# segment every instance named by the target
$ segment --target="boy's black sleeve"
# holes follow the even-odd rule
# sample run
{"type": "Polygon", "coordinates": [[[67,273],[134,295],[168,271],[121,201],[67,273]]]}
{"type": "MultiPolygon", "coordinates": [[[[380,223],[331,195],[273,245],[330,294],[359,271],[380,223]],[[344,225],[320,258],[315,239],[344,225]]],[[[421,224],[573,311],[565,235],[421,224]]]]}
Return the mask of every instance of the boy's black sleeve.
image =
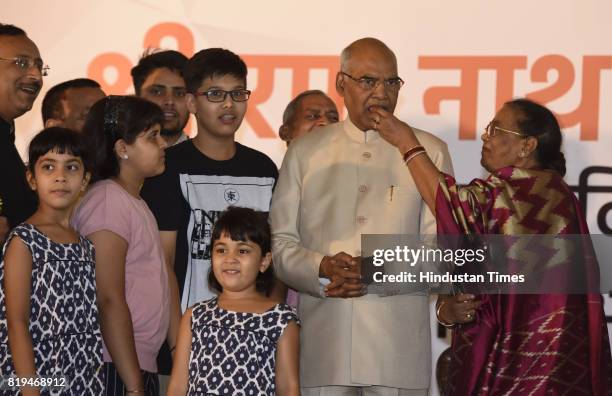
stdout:
{"type": "Polygon", "coordinates": [[[276,185],[278,181],[279,175],[279,171],[275,164],[270,160],[271,163],[270,172],[274,180],[273,191],[276,187],[276,185]]]}
{"type": "Polygon", "coordinates": [[[158,176],[147,179],[146,180],[141,191],[141,195],[148,205],[155,217],[160,231],[178,231],[182,208],[184,207],[184,200],[181,193],[179,175],[167,167],[165,172],[158,176]]]}

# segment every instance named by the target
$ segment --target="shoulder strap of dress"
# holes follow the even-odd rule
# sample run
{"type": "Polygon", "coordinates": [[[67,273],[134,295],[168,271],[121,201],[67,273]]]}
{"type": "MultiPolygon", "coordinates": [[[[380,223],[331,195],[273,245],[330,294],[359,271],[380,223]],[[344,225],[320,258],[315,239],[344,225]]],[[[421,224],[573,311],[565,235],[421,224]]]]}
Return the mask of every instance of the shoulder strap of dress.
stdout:
{"type": "Polygon", "coordinates": [[[282,321],[284,325],[288,324],[291,320],[297,322],[295,323],[301,326],[301,322],[297,313],[297,309],[285,303],[280,304],[280,305],[282,317],[282,321]]]}
{"type": "Polygon", "coordinates": [[[28,248],[28,249],[32,255],[32,246],[34,242],[34,233],[36,233],[36,229],[31,225],[26,223],[22,223],[12,229],[7,238],[2,249],[2,256],[3,258],[10,242],[14,237],[18,237],[28,248]]]}

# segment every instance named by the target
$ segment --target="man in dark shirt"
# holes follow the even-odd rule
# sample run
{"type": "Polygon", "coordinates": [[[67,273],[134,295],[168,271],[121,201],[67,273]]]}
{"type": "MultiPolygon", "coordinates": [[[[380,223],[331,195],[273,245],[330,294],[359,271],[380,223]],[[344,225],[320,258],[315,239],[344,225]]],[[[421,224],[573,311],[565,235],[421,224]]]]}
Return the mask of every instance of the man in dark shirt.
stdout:
{"type": "Polygon", "coordinates": [[[161,133],[167,143],[168,147],[181,143],[189,138],[183,133],[190,116],[186,103],[186,88],[183,76],[183,70],[188,61],[187,57],[178,51],[168,50],[157,52],[146,52],[137,64],[131,71],[136,96],[152,101],[161,107],[164,113],[164,122],[161,133]]]}
{"type": "Polygon", "coordinates": [[[28,186],[25,180],[25,167],[14,144],[15,137],[14,120],[31,109],[34,101],[38,95],[42,86],[42,76],[46,74],[47,69],[40,56],[38,48],[27,36],[23,30],[12,25],[0,24],[0,179],[0,241],[4,241],[8,230],[22,222],[32,215],[36,208],[36,201],[35,196],[28,186]]]}

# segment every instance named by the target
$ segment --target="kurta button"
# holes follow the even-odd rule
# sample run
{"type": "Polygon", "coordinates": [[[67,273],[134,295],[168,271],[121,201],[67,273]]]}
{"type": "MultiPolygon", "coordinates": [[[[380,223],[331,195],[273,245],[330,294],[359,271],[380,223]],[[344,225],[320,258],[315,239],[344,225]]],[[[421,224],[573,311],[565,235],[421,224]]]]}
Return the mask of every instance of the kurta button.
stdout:
{"type": "Polygon", "coordinates": [[[358,189],[359,191],[359,192],[363,193],[367,192],[368,188],[367,185],[360,185],[358,189]]]}
{"type": "Polygon", "coordinates": [[[363,158],[366,159],[370,159],[372,155],[370,152],[363,152],[362,155],[363,158]]]}
{"type": "Polygon", "coordinates": [[[367,218],[364,216],[357,216],[357,221],[359,224],[363,224],[367,222],[367,218]]]}

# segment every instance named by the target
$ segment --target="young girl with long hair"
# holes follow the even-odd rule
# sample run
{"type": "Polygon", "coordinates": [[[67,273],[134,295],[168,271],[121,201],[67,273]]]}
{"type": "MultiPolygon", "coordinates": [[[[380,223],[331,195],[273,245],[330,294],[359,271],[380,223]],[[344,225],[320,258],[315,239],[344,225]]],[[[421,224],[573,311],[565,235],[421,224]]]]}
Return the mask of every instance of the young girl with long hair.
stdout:
{"type": "Polygon", "coordinates": [[[77,208],[72,221],[79,231],[93,241],[96,249],[96,276],[102,335],[104,342],[104,361],[106,381],[106,395],[157,395],[159,391],[156,357],[165,338],[173,348],[179,319],[178,306],[178,292],[170,287],[176,283],[173,272],[166,267],[159,233],[155,219],[139,193],[145,178],[163,173],[166,142],[160,135],[163,113],[157,105],[140,98],[125,96],[109,96],[93,105],[84,128],[84,134],[89,148],[93,150],[93,184],[77,208]]]}

